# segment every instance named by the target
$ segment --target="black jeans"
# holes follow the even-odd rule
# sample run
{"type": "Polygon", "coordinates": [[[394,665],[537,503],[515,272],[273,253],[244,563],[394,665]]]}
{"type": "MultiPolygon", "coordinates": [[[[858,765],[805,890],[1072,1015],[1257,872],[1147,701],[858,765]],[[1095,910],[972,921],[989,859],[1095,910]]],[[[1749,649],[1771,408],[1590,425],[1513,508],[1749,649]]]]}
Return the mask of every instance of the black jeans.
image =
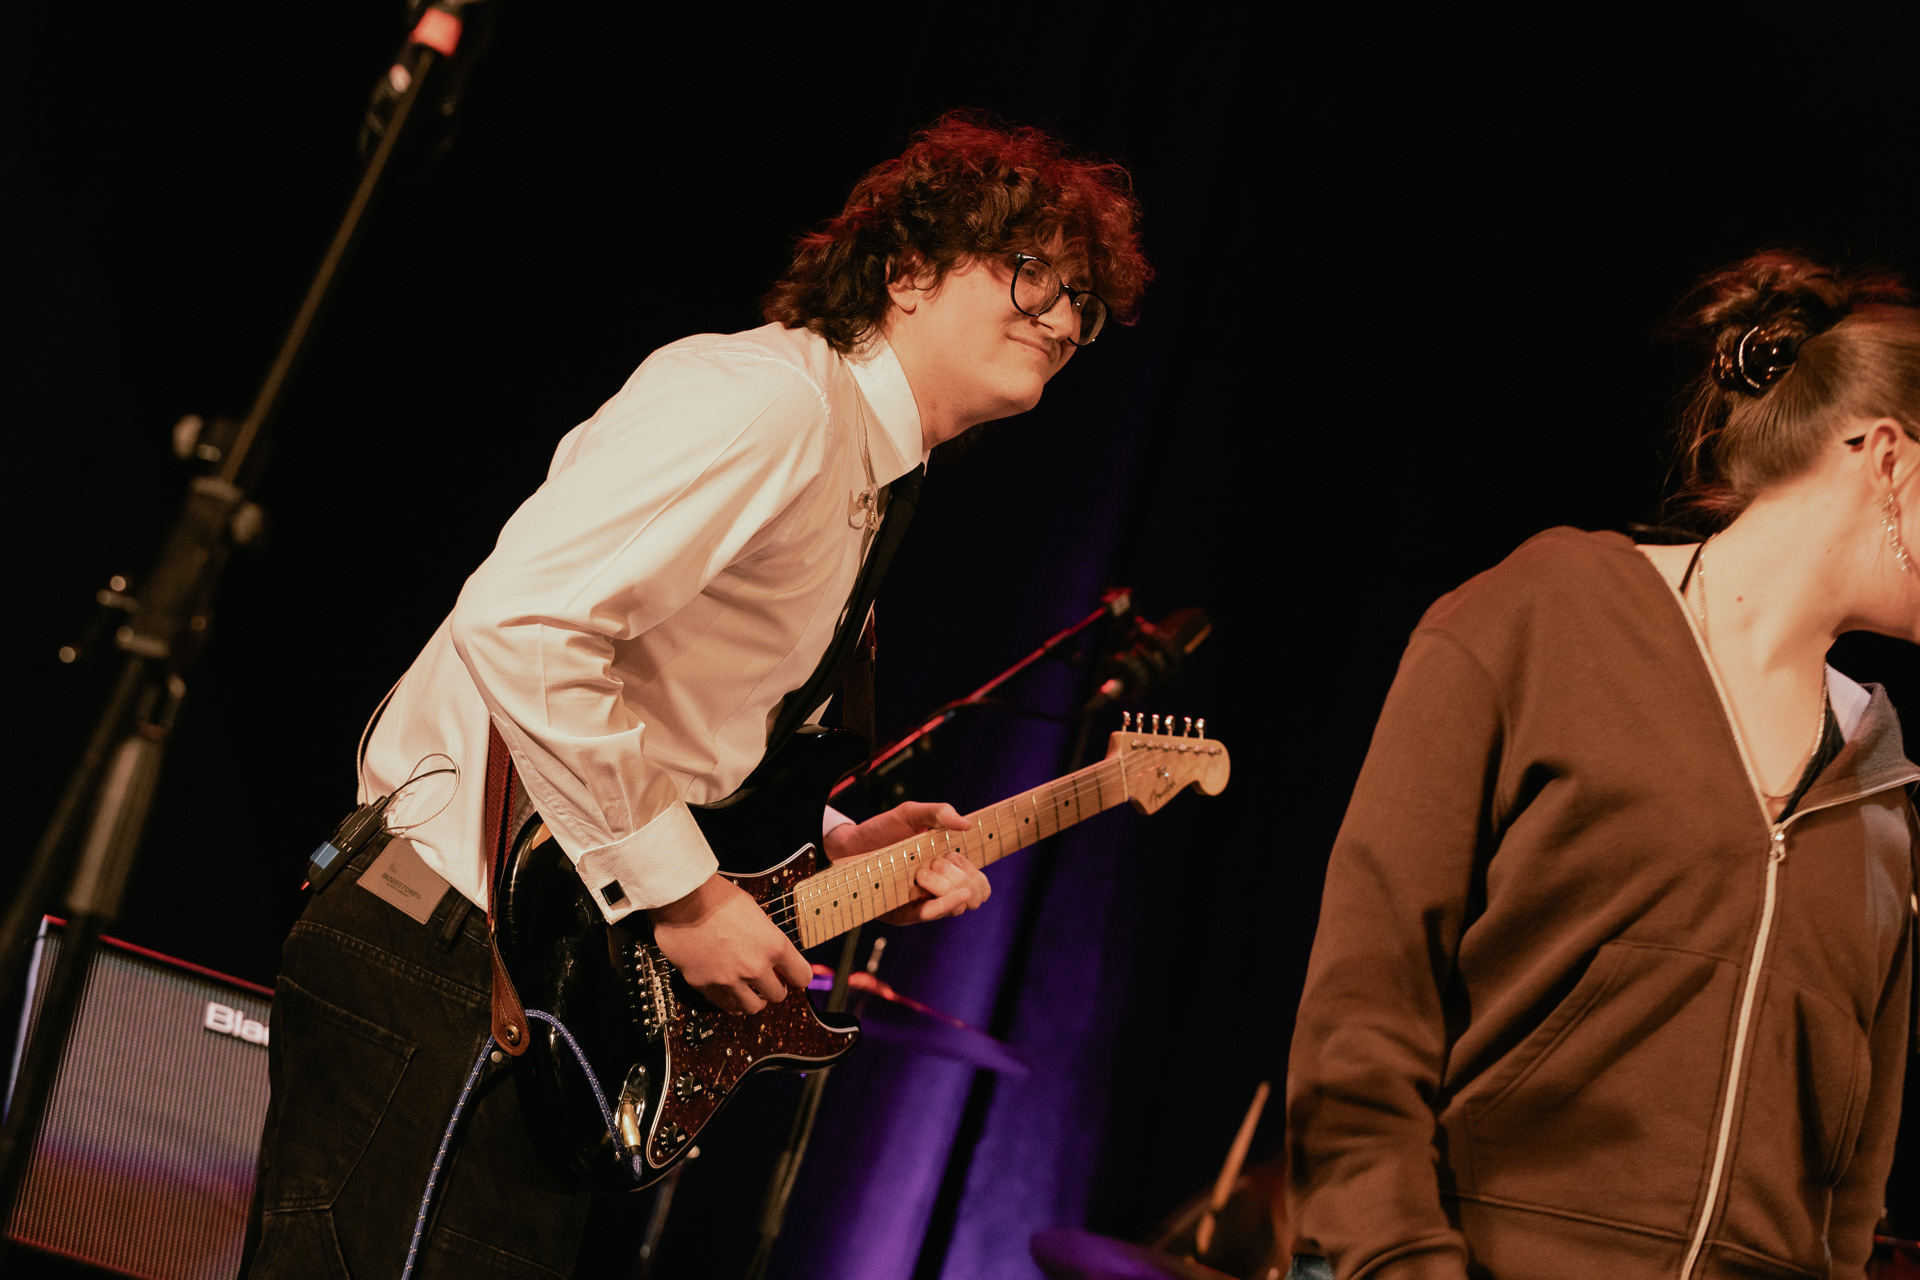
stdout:
{"type": "MultiPolygon", "coordinates": [[[[490,960],[483,914],[450,889],[425,926],[354,883],[374,855],[368,851],[312,900],[285,943],[271,1019],[269,1057],[272,1094],[263,1134],[260,1170],[242,1275],[257,1280],[308,1277],[399,1277],[404,1263],[420,1199],[444,1130],[465,1079],[489,1032],[490,960]]],[[[543,1165],[525,1130],[510,1058],[481,1076],[444,1169],[415,1275],[422,1277],[556,1277],[572,1271],[592,1197],[570,1190],[543,1165]]]]}

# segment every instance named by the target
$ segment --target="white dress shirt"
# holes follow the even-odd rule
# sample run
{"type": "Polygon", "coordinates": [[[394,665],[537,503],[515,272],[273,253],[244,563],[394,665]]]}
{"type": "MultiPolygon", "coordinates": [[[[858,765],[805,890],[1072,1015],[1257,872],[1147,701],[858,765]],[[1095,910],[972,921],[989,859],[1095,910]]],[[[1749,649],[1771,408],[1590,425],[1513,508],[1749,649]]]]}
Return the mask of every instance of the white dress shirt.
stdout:
{"type": "Polygon", "coordinates": [[[860,496],[925,462],[919,412],[897,357],[882,340],[847,359],[812,332],[772,324],[736,335],[699,335],[657,350],[597,413],[561,440],[546,480],[507,522],[492,553],[466,582],[454,607],[392,693],[366,744],[361,800],[396,792],[386,821],[468,900],[486,903],[483,801],[489,718],[498,726],[532,802],[610,920],[687,895],[718,866],[687,806],[728,796],[763,756],[771,711],[814,672],[847,604],[865,546],[860,496]]]}

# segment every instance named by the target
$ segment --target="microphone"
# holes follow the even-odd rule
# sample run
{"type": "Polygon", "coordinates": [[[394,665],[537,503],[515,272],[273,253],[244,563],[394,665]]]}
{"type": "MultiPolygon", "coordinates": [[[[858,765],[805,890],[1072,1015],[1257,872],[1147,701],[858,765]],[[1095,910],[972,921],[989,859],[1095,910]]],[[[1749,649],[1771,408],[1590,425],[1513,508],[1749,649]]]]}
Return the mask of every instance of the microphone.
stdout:
{"type": "MultiPolygon", "coordinates": [[[[396,106],[412,87],[415,80],[426,72],[432,58],[453,59],[460,45],[470,7],[479,7],[479,0],[410,0],[408,8],[409,33],[400,45],[389,68],[374,85],[363,121],[359,141],[362,157],[370,155],[391,122],[396,106]]],[[[440,114],[450,117],[464,87],[465,71],[472,59],[463,59],[455,65],[461,70],[451,91],[440,105],[440,114]]]]}
{"type": "Polygon", "coordinates": [[[1167,687],[1178,677],[1186,659],[1212,631],[1211,619],[1203,609],[1190,607],[1175,611],[1157,624],[1135,614],[1114,652],[1102,662],[1096,673],[1103,681],[1082,710],[1085,715],[1118,701],[1134,700],[1167,687]]]}

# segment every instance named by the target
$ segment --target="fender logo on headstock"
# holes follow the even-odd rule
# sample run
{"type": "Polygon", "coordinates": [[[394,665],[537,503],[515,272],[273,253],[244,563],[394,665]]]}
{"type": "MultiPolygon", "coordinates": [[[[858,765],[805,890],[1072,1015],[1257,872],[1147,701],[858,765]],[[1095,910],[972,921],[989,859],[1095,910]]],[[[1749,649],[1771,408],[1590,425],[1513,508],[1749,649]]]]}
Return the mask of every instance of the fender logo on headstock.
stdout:
{"type": "Polygon", "coordinates": [[[1231,766],[1223,746],[1206,738],[1206,720],[1183,717],[1176,733],[1176,717],[1155,715],[1150,718],[1144,713],[1123,713],[1123,730],[1110,737],[1109,760],[1119,756],[1130,800],[1141,812],[1154,812],[1185,786],[1194,785],[1207,794],[1217,794],[1226,784],[1231,766]]]}

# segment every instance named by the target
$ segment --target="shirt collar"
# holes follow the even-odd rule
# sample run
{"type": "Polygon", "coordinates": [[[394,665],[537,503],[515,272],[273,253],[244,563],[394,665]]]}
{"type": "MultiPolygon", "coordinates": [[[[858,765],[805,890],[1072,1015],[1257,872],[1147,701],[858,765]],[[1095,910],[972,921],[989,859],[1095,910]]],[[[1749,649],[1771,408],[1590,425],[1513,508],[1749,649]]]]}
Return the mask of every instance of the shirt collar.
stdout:
{"type": "Polygon", "coordinates": [[[848,367],[866,401],[878,430],[871,432],[868,441],[875,483],[885,485],[928,461],[929,453],[923,442],[920,413],[901,363],[884,338],[876,337],[846,358],[848,367]]]}

